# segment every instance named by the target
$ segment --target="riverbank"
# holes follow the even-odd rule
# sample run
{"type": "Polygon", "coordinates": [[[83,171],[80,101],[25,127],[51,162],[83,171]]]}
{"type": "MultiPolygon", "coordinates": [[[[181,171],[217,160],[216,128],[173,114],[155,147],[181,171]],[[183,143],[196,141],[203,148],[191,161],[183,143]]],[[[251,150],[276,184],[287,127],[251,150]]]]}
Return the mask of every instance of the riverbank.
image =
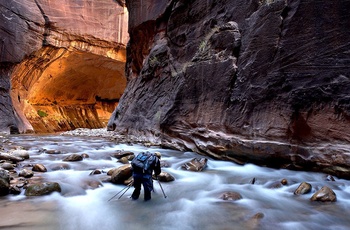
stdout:
{"type": "Polygon", "coordinates": [[[60,135],[95,137],[101,137],[117,143],[136,144],[140,144],[146,146],[160,146],[163,148],[175,149],[181,151],[192,151],[202,155],[217,159],[228,161],[243,165],[250,163],[266,167],[306,171],[321,172],[346,179],[350,179],[350,159],[347,157],[350,153],[350,145],[347,143],[328,143],[324,142],[314,143],[291,143],[271,140],[253,139],[248,139],[235,135],[222,137],[219,133],[213,133],[209,136],[198,138],[198,135],[187,138],[175,136],[171,138],[165,135],[162,137],[155,137],[149,134],[131,135],[126,136],[116,132],[108,131],[104,128],[100,129],[88,129],[80,128],[62,133],[60,135]],[[206,138],[208,142],[199,141],[206,138]]]}

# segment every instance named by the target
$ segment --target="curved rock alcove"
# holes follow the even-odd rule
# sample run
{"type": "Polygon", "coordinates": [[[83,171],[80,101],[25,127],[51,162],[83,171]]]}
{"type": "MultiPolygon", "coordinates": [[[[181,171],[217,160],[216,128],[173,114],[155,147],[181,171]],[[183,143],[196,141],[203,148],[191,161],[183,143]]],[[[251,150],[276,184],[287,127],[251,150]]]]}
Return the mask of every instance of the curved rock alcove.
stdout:
{"type": "Polygon", "coordinates": [[[33,129],[37,132],[50,132],[73,129],[78,127],[95,128],[104,127],[124,91],[126,80],[124,76],[124,64],[123,60],[118,61],[110,58],[86,52],[76,51],[71,51],[60,48],[47,47],[37,52],[36,56],[23,62],[16,67],[12,75],[12,88],[11,95],[12,101],[17,113],[23,121],[27,119],[32,127],[22,124],[27,129],[33,129]]]}
{"type": "Polygon", "coordinates": [[[117,104],[126,86],[125,70],[126,54],[126,44],[128,40],[128,12],[123,2],[103,0],[97,4],[93,1],[72,0],[63,4],[57,1],[43,0],[29,0],[25,2],[15,2],[11,1],[0,3],[1,34],[0,55],[1,74],[0,83],[0,103],[4,106],[0,113],[3,118],[0,124],[0,130],[9,129],[14,132],[53,132],[73,129],[81,127],[90,128],[106,127],[106,123],[117,104]]]}

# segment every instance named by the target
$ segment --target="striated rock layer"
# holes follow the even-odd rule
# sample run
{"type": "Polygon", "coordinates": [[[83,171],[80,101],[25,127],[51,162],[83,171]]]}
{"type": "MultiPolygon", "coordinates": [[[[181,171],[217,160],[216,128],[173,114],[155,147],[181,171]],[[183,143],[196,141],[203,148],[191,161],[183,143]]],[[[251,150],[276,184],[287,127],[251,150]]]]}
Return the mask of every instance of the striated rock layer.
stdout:
{"type": "Polygon", "coordinates": [[[18,1],[1,1],[0,6],[0,116],[0,131],[26,132],[30,131],[41,132],[49,132],[73,129],[77,127],[97,128],[105,126],[111,114],[118,102],[126,85],[126,80],[124,72],[126,59],[125,52],[128,39],[127,27],[128,19],[128,13],[122,1],[115,1],[103,0],[99,1],[87,0],[58,1],[46,0],[38,0],[18,1]]]}
{"type": "Polygon", "coordinates": [[[350,95],[350,38],[347,33],[350,26],[350,1],[266,0],[179,1],[161,0],[156,2],[149,0],[126,1],[130,16],[129,25],[130,41],[127,51],[127,71],[128,84],[126,90],[108,123],[108,129],[154,141],[168,147],[194,151],[222,159],[243,163],[251,162],[274,167],[310,170],[320,170],[350,179],[350,95]]]}

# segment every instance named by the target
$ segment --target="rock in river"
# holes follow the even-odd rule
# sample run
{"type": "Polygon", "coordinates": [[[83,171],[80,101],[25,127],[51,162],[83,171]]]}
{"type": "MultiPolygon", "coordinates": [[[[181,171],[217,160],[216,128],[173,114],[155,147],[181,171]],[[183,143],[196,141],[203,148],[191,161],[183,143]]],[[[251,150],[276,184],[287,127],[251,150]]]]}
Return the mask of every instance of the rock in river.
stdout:
{"type": "Polygon", "coordinates": [[[83,159],[83,157],[81,155],[77,154],[72,154],[63,159],[63,161],[82,161],[83,159]]]}
{"type": "Polygon", "coordinates": [[[220,196],[220,199],[225,200],[233,200],[233,201],[237,200],[242,199],[242,198],[241,194],[240,194],[236,192],[229,191],[224,193],[220,196]]]}
{"type": "Polygon", "coordinates": [[[336,200],[336,195],[332,189],[326,186],[324,186],[314,194],[311,198],[312,201],[332,202],[335,202],[336,200]]]}
{"type": "Polygon", "coordinates": [[[53,192],[61,192],[61,188],[59,184],[56,182],[44,182],[46,183],[33,184],[28,186],[25,192],[25,195],[28,196],[39,196],[51,194],[53,192]]]}
{"type": "Polygon", "coordinates": [[[43,172],[47,172],[47,170],[45,166],[41,164],[35,164],[32,169],[32,171],[43,172]]]}
{"type": "Polygon", "coordinates": [[[294,194],[297,195],[306,194],[310,192],[311,192],[312,187],[311,184],[310,184],[306,182],[302,182],[295,191],[294,194]]]}
{"type": "Polygon", "coordinates": [[[0,169],[0,195],[7,195],[9,193],[10,179],[8,171],[3,169],[0,169]]]}
{"type": "Polygon", "coordinates": [[[34,174],[33,171],[27,169],[23,169],[19,172],[19,176],[21,177],[28,178],[33,177],[34,174]]]}
{"type": "Polygon", "coordinates": [[[130,178],[132,175],[132,169],[131,164],[127,164],[129,165],[124,165],[118,168],[112,173],[111,178],[111,182],[115,184],[124,184],[126,180],[130,178]]]}
{"type": "Polygon", "coordinates": [[[181,166],[181,168],[190,171],[195,171],[197,172],[202,171],[206,168],[208,159],[207,158],[203,158],[197,159],[199,158],[193,158],[191,161],[186,163],[181,166]]]}

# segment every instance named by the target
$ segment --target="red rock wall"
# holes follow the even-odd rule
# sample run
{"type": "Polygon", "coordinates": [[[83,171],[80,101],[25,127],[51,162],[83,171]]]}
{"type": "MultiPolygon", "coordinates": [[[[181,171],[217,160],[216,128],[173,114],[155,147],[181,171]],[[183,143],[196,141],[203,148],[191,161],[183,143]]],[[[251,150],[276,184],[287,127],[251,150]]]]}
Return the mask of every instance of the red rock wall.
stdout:
{"type": "Polygon", "coordinates": [[[130,15],[129,29],[130,35],[130,44],[127,53],[127,75],[129,82],[124,95],[109,122],[108,128],[158,142],[166,146],[196,151],[216,157],[241,162],[254,162],[275,167],[301,168],[315,170],[322,170],[349,176],[350,161],[345,157],[349,150],[329,146],[325,148],[319,143],[350,143],[350,60],[348,56],[350,48],[350,38],[348,34],[350,0],[336,1],[280,0],[272,1],[245,0],[235,1],[157,1],[145,0],[126,2],[130,15]]]}
{"type": "Polygon", "coordinates": [[[56,1],[46,0],[29,0],[27,1],[1,1],[0,6],[0,33],[1,37],[0,52],[1,77],[0,81],[1,93],[0,101],[1,105],[0,116],[5,119],[0,120],[0,130],[6,130],[10,127],[17,127],[21,133],[30,130],[38,132],[47,132],[58,131],[80,127],[96,128],[105,126],[106,112],[99,104],[108,102],[115,107],[126,86],[126,79],[124,74],[125,52],[126,44],[129,38],[127,33],[128,13],[125,7],[117,2],[106,0],[97,1],[89,0],[56,1]],[[99,114],[103,114],[100,120],[99,114]]]}

